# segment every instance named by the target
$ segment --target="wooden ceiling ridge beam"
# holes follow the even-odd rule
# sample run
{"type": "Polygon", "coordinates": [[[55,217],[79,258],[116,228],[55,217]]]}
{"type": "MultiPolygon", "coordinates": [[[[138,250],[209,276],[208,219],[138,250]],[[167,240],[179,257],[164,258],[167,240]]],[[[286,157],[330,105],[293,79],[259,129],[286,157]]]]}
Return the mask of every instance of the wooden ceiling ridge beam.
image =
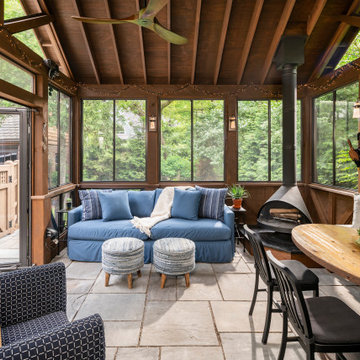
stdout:
{"type": "MultiPolygon", "coordinates": [[[[348,23],[341,22],[338,27],[336,32],[333,36],[327,47],[312,73],[308,80],[308,82],[314,81],[315,79],[319,78],[328,64],[341,42],[350,27],[348,23]]],[[[353,0],[346,14],[348,16],[352,14],[359,9],[360,0],[353,0]]]]}
{"type": "MultiPolygon", "coordinates": [[[[140,46],[141,59],[142,63],[143,74],[144,80],[144,84],[147,84],[147,75],[146,64],[144,47],[143,34],[142,26],[138,26],[138,30],[140,46]]],[[[142,0],[137,0],[135,1],[136,5],[136,11],[139,12],[140,10],[140,6],[139,1],[141,1],[142,0]]]]}
{"type": "Polygon", "coordinates": [[[52,21],[52,19],[49,15],[42,13],[38,13],[40,14],[29,15],[29,16],[14,20],[4,22],[4,27],[12,34],[18,33],[24,31],[48,24],[52,21]]]}
{"type": "Polygon", "coordinates": [[[263,69],[260,80],[260,84],[264,84],[266,78],[269,71],[277,48],[285,29],[293,9],[296,2],[296,0],[286,0],[286,2],[274,34],[265,58],[263,69]]]}
{"type": "MultiPolygon", "coordinates": [[[[53,22],[50,22],[46,27],[46,31],[50,40],[50,41],[54,48],[56,55],[65,74],[73,80],[75,79],[71,70],[70,65],[67,59],[64,51],[57,35],[53,22]]],[[[39,10],[44,13],[51,17],[52,17],[50,13],[44,0],[37,0],[36,4],[39,10]]],[[[47,53],[47,49],[43,49],[45,53],[47,53]]],[[[40,44],[43,48],[45,47],[41,44],[40,44]]]]}
{"type": "MultiPolygon", "coordinates": [[[[113,45],[115,54],[115,58],[119,74],[120,83],[124,85],[123,73],[120,59],[119,54],[119,48],[118,48],[116,35],[114,29],[114,25],[110,24],[109,26],[110,28],[111,38],[113,45]]],[[[108,18],[112,18],[110,9],[109,0],[104,0],[106,15],[108,18]]]]}
{"type": "MultiPolygon", "coordinates": [[[[168,84],[171,84],[171,44],[169,41],[167,44],[167,70],[168,84]]],[[[167,4],[167,27],[170,31],[171,29],[171,1],[169,0],[167,4]]]]}
{"type": "MultiPolygon", "coordinates": [[[[80,26],[80,30],[84,39],[85,46],[91,63],[96,80],[97,84],[101,83],[98,69],[95,61],[95,57],[89,41],[88,35],[83,22],[78,22],[79,26],[80,26]]],[[[79,8],[78,3],[79,0],[72,0],[75,11],[75,15],[81,17],[79,8]]]]}
{"type": "Polygon", "coordinates": [[[191,77],[191,84],[194,84],[195,79],[196,67],[197,52],[199,35],[200,20],[201,10],[202,0],[197,0],[196,2],[195,23],[194,33],[193,48],[192,64],[191,77]]]}
{"type": "Polygon", "coordinates": [[[250,22],[245,41],[243,46],[243,50],[241,54],[237,72],[237,79],[235,83],[240,84],[242,79],[245,68],[248,58],[253,41],[258,23],[261,12],[263,6],[264,0],[256,0],[253,11],[251,17],[250,22]]]}
{"type": "Polygon", "coordinates": [[[308,19],[307,24],[306,32],[307,36],[310,36],[314,29],[323,10],[326,4],[327,0],[316,0],[308,19]]]}
{"type": "Polygon", "coordinates": [[[221,64],[223,56],[224,47],[226,39],[231,12],[233,0],[226,0],[226,4],[222,26],[217,54],[215,66],[215,70],[214,74],[213,83],[215,85],[217,84],[220,71],[221,64]]]}

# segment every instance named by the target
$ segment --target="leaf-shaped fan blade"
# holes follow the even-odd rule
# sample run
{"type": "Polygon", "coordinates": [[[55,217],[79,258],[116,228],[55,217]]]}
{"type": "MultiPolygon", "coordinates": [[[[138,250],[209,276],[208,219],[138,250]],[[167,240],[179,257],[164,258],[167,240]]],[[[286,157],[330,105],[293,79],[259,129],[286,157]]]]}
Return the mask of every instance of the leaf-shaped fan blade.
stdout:
{"type": "Polygon", "coordinates": [[[154,22],[152,29],[155,32],[162,38],[167,41],[174,44],[179,45],[183,45],[187,43],[188,42],[187,38],[186,38],[166,29],[160,25],[155,23],[154,22]]]}
{"type": "Polygon", "coordinates": [[[144,12],[142,12],[140,18],[152,18],[167,4],[169,0],[150,0],[144,12]]]}
{"type": "Polygon", "coordinates": [[[127,18],[121,19],[98,18],[83,17],[73,16],[71,17],[75,20],[87,23],[104,24],[118,24],[125,23],[129,22],[132,23],[136,22],[137,19],[135,15],[132,16],[127,18]]]}

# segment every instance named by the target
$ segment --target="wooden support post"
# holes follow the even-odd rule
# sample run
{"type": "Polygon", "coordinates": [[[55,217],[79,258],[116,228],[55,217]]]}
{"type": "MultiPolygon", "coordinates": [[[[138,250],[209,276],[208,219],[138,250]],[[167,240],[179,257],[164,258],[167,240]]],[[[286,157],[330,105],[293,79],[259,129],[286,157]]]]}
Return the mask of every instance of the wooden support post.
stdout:
{"type": "Polygon", "coordinates": [[[0,0],[0,25],[1,27],[4,23],[4,0],[0,0]]]}
{"type": "Polygon", "coordinates": [[[224,156],[225,166],[225,170],[224,179],[227,184],[231,184],[237,182],[238,155],[237,148],[237,125],[236,127],[236,131],[229,131],[229,117],[235,116],[237,119],[237,100],[236,96],[229,96],[225,98],[225,114],[224,112],[225,122],[226,126],[225,127],[226,134],[225,135],[225,152],[224,156]]]}
{"type": "Polygon", "coordinates": [[[157,186],[159,182],[160,171],[159,164],[160,166],[158,141],[160,126],[161,126],[160,122],[161,112],[159,104],[159,100],[157,96],[149,96],[147,103],[147,117],[146,122],[148,139],[147,144],[147,161],[146,165],[147,169],[147,179],[148,183],[154,186],[157,186]],[[149,116],[156,117],[156,131],[149,131],[149,116]]]}

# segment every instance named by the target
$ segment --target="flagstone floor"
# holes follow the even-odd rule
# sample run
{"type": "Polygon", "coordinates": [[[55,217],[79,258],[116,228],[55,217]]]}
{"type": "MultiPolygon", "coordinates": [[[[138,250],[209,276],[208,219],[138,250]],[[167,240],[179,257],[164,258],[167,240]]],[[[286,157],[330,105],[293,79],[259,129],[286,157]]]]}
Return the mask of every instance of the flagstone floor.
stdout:
{"type": "MultiPolygon", "coordinates": [[[[214,264],[198,263],[190,277],[191,285],[186,289],[184,277],[168,278],[164,289],[160,289],[160,276],[149,263],[142,270],[142,277],[134,280],[133,289],[128,289],[126,276],[111,276],[109,287],[104,288],[104,274],[99,263],[90,263],[70,261],[64,251],[53,260],[65,262],[67,274],[68,302],[68,315],[70,320],[78,319],[98,312],[104,320],[107,359],[136,360],[253,360],[276,360],[281,336],[281,315],[274,313],[268,344],[262,345],[261,338],[265,314],[265,296],[261,293],[252,317],[248,316],[254,281],[254,270],[252,257],[238,249],[233,262],[228,264],[214,264]]],[[[314,269],[320,279],[321,295],[333,295],[339,297],[360,314],[360,288],[322,269],[314,269]]],[[[292,342],[287,348],[285,359],[292,360],[305,359],[304,352],[298,344],[292,342]]]]}

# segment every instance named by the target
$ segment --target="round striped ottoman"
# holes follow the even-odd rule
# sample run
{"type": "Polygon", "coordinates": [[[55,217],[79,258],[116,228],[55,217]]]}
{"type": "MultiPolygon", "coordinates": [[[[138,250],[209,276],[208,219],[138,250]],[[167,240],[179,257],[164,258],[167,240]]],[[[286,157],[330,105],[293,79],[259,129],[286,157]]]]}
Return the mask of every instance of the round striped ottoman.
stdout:
{"type": "Polygon", "coordinates": [[[105,241],[102,246],[102,267],[105,273],[105,286],[108,286],[111,273],[112,274],[117,275],[128,274],[128,287],[132,289],[132,273],[137,271],[138,277],[141,277],[141,273],[140,269],[144,266],[144,245],[143,241],[136,238],[127,238],[115,238],[105,241]]]}
{"type": "Polygon", "coordinates": [[[195,245],[193,241],[183,238],[165,238],[155,241],[153,247],[153,264],[156,269],[161,275],[161,288],[164,288],[167,275],[184,275],[185,277],[186,287],[189,287],[190,283],[189,273],[195,268],[195,245]]]}

